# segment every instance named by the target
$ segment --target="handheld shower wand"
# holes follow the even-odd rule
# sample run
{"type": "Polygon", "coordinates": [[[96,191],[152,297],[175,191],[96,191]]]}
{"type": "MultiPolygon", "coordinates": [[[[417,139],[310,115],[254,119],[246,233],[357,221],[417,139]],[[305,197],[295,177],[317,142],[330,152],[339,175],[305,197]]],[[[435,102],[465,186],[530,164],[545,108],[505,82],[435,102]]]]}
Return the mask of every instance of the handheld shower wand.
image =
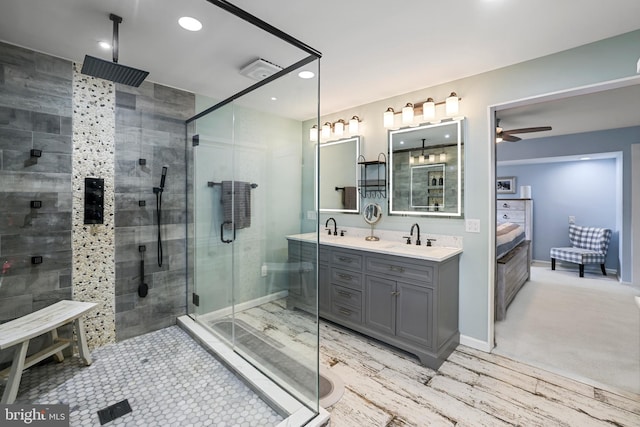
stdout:
{"type": "Polygon", "coordinates": [[[163,165],[162,169],[160,185],[159,187],[154,187],[153,191],[156,196],[157,227],[158,232],[157,235],[157,244],[158,266],[162,268],[163,260],[163,252],[161,234],[161,216],[162,194],[163,193],[165,184],[168,167],[163,165]]]}

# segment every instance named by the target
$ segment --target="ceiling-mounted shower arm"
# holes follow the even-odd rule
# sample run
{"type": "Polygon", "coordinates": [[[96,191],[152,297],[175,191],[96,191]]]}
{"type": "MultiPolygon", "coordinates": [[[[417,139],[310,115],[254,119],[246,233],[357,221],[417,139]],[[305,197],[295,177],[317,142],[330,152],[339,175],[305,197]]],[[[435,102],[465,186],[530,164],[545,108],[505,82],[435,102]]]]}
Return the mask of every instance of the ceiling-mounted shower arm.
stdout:
{"type": "Polygon", "coordinates": [[[110,14],[109,19],[113,21],[113,33],[112,46],[113,62],[116,63],[118,62],[118,34],[119,24],[122,23],[122,18],[114,14],[110,14]]]}

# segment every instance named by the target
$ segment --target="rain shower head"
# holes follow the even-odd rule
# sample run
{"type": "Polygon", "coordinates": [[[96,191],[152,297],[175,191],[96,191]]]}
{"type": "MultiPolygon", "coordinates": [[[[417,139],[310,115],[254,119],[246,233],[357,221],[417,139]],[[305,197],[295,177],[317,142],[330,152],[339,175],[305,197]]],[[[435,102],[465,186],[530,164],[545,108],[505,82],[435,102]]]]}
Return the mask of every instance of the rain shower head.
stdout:
{"type": "Polygon", "coordinates": [[[149,72],[123,65],[118,64],[118,25],[122,22],[122,18],[111,13],[109,17],[113,22],[113,41],[112,45],[113,53],[113,62],[106,61],[92,56],[86,55],[81,72],[84,74],[131,86],[138,87],[144,80],[148,76],[149,72]]]}

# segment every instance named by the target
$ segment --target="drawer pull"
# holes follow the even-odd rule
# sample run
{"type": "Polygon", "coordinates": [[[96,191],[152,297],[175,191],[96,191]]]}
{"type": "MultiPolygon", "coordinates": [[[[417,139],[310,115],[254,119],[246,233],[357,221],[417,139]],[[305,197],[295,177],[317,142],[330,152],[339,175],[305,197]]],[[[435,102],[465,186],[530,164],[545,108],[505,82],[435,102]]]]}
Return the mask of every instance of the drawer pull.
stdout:
{"type": "Polygon", "coordinates": [[[390,265],[389,268],[390,271],[398,272],[402,273],[404,272],[404,268],[403,267],[390,265]]]}
{"type": "Polygon", "coordinates": [[[352,276],[348,274],[340,273],[338,273],[338,276],[342,279],[347,280],[351,280],[352,278],[352,276]]]}
{"type": "Polygon", "coordinates": [[[339,310],[338,310],[340,313],[348,316],[352,314],[352,311],[344,308],[339,308],[339,310]]]}
{"type": "Polygon", "coordinates": [[[348,292],[344,291],[340,291],[342,290],[336,292],[338,293],[338,294],[342,296],[347,298],[351,298],[352,294],[348,292]]]}
{"type": "Polygon", "coordinates": [[[392,294],[390,295],[394,296],[398,296],[400,293],[399,291],[395,291],[390,293],[392,294]]]}
{"type": "Polygon", "coordinates": [[[504,219],[508,219],[509,218],[507,214],[504,214],[503,217],[504,219]]]}
{"type": "Polygon", "coordinates": [[[350,263],[354,261],[350,258],[346,257],[338,257],[338,260],[343,261],[341,262],[350,263]]]}
{"type": "Polygon", "coordinates": [[[503,206],[504,208],[508,208],[511,206],[507,203],[504,203],[503,206]]]}

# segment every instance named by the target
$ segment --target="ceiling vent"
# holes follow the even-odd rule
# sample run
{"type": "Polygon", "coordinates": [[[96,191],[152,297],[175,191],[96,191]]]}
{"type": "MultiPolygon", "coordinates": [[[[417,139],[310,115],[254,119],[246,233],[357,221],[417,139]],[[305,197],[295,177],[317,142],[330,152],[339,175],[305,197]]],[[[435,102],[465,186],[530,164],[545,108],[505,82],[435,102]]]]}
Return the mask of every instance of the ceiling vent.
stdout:
{"type": "Polygon", "coordinates": [[[253,80],[260,81],[282,70],[282,67],[260,58],[252,62],[247,65],[240,70],[240,74],[253,80]]]}

